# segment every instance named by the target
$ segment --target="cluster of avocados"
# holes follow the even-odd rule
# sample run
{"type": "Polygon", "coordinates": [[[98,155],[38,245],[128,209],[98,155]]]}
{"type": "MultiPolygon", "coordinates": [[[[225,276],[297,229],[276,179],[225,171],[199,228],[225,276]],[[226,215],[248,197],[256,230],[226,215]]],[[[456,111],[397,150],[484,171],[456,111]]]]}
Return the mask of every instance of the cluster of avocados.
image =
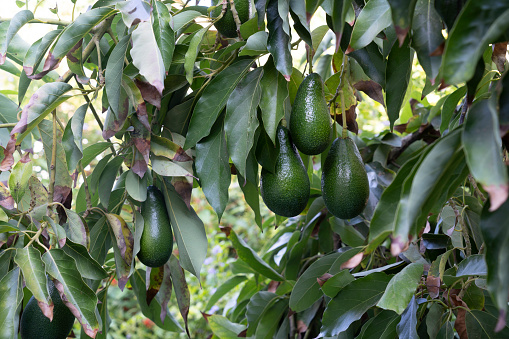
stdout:
{"type": "MultiPolygon", "coordinates": [[[[276,214],[287,217],[297,216],[306,208],[310,193],[310,182],[305,168],[297,149],[305,155],[315,155],[320,154],[326,150],[330,144],[330,140],[332,121],[325,99],[322,79],[317,73],[311,73],[303,80],[298,89],[290,117],[289,132],[285,127],[279,126],[277,130],[277,146],[279,153],[273,174],[262,168],[260,180],[260,188],[262,197],[267,207],[276,214]]],[[[369,183],[364,165],[357,147],[351,138],[335,138],[326,157],[322,170],[321,190],[326,207],[334,216],[343,219],[351,219],[360,214],[366,206],[369,196],[369,183]]]]}
{"type": "MultiPolygon", "coordinates": [[[[233,38],[237,37],[237,28],[230,5],[229,0],[225,0],[227,1],[227,8],[222,18],[217,21],[214,25],[218,32],[224,36],[228,38],[233,38]]],[[[251,13],[251,2],[248,0],[234,0],[234,5],[241,23],[244,23],[249,20],[251,13]]],[[[215,6],[210,13],[211,18],[217,18],[221,14],[222,10],[222,4],[223,0],[217,0],[215,6]]]]}

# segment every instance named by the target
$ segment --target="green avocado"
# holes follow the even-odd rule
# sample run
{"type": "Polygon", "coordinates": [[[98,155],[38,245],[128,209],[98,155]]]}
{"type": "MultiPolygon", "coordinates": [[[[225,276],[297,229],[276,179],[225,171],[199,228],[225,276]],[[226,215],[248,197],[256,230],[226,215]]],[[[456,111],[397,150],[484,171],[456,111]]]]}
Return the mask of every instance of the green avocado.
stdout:
{"type": "Polygon", "coordinates": [[[279,147],[279,154],[276,160],[274,174],[263,168],[260,177],[260,185],[261,195],[267,207],[272,211],[280,216],[291,217],[299,214],[306,208],[310,193],[310,182],[306,170],[298,152],[292,142],[288,130],[280,125],[277,129],[277,147],[279,147]]]}
{"type": "Polygon", "coordinates": [[[36,299],[32,296],[28,302],[22,314],[20,328],[21,339],[66,339],[72,328],[75,318],[67,306],[62,301],[58,291],[50,279],[48,282],[48,287],[51,298],[54,304],[53,313],[53,320],[51,321],[44,315],[39,307],[36,299]]]}
{"type": "Polygon", "coordinates": [[[324,94],[323,81],[318,73],[311,73],[302,82],[298,88],[292,109],[290,120],[290,131],[294,142],[297,148],[303,153],[309,155],[314,155],[322,153],[330,144],[331,119],[324,94]]]}
{"type": "Polygon", "coordinates": [[[141,206],[141,213],[144,219],[144,227],[140,242],[140,250],[137,255],[140,261],[148,267],[161,267],[167,262],[171,255],[173,244],[173,236],[170,222],[166,208],[164,197],[160,190],[154,186],[147,187],[147,197],[141,206]]]}
{"type": "Polygon", "coordinates": [[[355,217],[363,211],[367,204],[369,196],[369,183],[366,171],[357,147],[351,138],[344,139],[338,138],[334,140],[326,159],[322,171],[322,178],[321,185],[324,202],[329,211],[335,216],[341,219],[350,219],[355,217]]]}
{"type": "MultiPolygon", "coordinates": [[[[227,8],[226,12],[221,19],[217,21],[214,25],[219,33],[228,38],[233,38],[237,37],[237,29],[230,6],[229,2],[228,0],[227,8]]],[[[234,0],[235,8],[238,14],[241,24],[249,20],[251,13],[251,2],[248,0],[234,0]]],[[[219,0],[215,8],[210,13],[212,18],[216,18],[221,14],[222,10],[222,2],[223,1],[219,0]]]]}

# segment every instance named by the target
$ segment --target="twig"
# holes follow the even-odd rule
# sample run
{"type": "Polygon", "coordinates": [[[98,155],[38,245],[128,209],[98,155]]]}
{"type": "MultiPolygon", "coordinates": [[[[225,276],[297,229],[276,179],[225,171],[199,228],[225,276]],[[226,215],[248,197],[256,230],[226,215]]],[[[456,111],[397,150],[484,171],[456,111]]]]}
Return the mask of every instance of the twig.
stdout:
{"type": "Polygon", "coordinates": [[[86,203],[87,208],[83,215],[83,218],[86,218],[90,212],[91,207],[92,209],[91,196],[88,185],[86,174],[81,160],[79,162],[80,171],[81,171],[84,182],[84,187],[86,203]]]}
{"type": "Polygon", "coordinates": [[[469,173],[468,178],[469,182],[474,189],[475,193],[482,201],[484,203],[486,202],[486,198],[483,194],[478,187],[476,182],[472,175],[470,174],[469,173]]]}
{"type": "Polygon", "coordinates": [[[99,83],[100,85],[104,85],[105,81],[102,68],[101,54],[100,43],[99,39],[96,39],[95,42],[98,60],[98,73],[99,83]]]}
{"type": "Polygon", "coordinates": [[[0,128],[10,128],[14,127],[17,123],[3,123],[5,124],[0,124],[0,128]]]}
{"type": "Polygon", "coordinates": [[[237,34],[239,39],[242,39],[240,31],[241,22],[235,7],[234,0],[229,0],[230,5],[230,9],[232,13],[237,30],[237,34]]]}
{"type": "Polygon", "coordinates": [[[428,125],[423,129],[413,133],[403,139],[401,147],[393,149],[390,154],[388,158],[388,163],[391,162],[396,159],[413,143],[418,140],[422,139],[426,133],[433,130],[433,129],[432,125],[428,125]]]}
{"type": "MultiPolygon", "coordinates": [[[[52,153],[50,167],[50,179],[48,197],[48,201],[51,203],[54,199],[54,190],[56,178],[56,163],[57,141],[57,120],[56,109],[52,111],[53,117],[53,136],[52,153]]],[[[53,218],[53,210],[52,205],[48,204],[47,213],[48,217],[53,218]]]]}
{"type": "Polygon", "coordinates": [[[461,227],[461,232],[463,237],[465,241],[466,246],[465,250],[466,252],[466,256],[470,256],[471,254],[471,244],[468,232],[463,218],[455,203],[452,199],[449,199],[449,203],[453,210],[455,214],[457,220],[461,227]]]}

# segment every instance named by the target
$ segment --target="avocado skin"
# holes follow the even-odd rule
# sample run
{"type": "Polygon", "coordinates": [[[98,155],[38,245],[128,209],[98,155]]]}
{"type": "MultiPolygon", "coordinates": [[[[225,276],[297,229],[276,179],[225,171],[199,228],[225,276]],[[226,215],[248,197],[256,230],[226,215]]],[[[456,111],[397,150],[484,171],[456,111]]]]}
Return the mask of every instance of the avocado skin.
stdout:
{"type": "Polygon", "coordinates": [[[167,262],[171,255],[173,244],[173,236],[170,222],[166,208],[164,197],[160,190],[154,186],[147,187],[147,199],[141,204],[141,213],[144,219],[144,227],[140,242],[140,250],[137,255],[140,261],[148,267],[161,267],[167,262]]]}
{"type": "Polygon", "coordinates": [[[333,215],[341,219],[350,219],[355,217],[363,211],[367,204],[369,196],[369,183],[366,171],[357,147],[351,138],[344,139],[338,138],[334,140],[326,159],[322,171],[322,179],[321,183],[323,198],[326,206],[333,215]]]}
{"type": "Polygon", "coordinates": [[[53,282],[49,279],[48,285],[51,298],[54,304],[53,313],[53,321],[51,321],[43,314],[39,307],[36,299],[32,296],[28,302],[23,312],[21,319],[21,326],[20,333],[22,339],[66,339],[73,326],[75,318],[67,306],[63,303],[57,290],[54,286],[53,282]]]}
{"type": "Polygon", "coordinates": [[[302,82],[298,88],[292,109],[290,121],[290,131],[294,142],[297,148],[303,153],[309,155],[314,155],[322,153],[330,143],[331,117],[325,99],[322,79],[318,73],[311,73],[302,82]]]}
{"type": "Polygon", "coordinates": [[[305,209],[310,193],[310,182],[306,170],[298,152],[292,142],[288,130],[280,125],[277,129],[277,147],[279,147],[279,154],[276,160],[274,174],[262,168],[260,179],[260,189],[263,200],[269,209],[280,216],[291,217],[298,215],[305,209]]]}
{"type": "MultiPolygon", "coordinates": [[[[228,38],[233,38],[237,37],[237,28],[231,11],[229,1],[228,3],[226,12],[221,19],[217,21],[214,25],[219,33],[228,38]]],[[[234,0],[235,8],[240,19],[241,23],[248,21],[250,16],[251,10],[251,2],[248,0],[234,0]]],[[[215,9],[211,11],[211,17],[214,18],[218,17],[222,13],[222,8],[221,1],[218,1],[215,9]]]]}

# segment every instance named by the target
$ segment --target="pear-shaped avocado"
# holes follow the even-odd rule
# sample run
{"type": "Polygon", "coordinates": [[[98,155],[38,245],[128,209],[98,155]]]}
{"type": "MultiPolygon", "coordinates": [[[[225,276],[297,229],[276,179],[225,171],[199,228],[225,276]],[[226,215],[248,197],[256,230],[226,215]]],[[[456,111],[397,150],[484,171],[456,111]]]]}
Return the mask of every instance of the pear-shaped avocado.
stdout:
{"type": "Polygon", "coordinates": [[[43,314],[36,299],[32,296],[28,302],[22,314],[20,328],[21,339],[31,339],[35,338],[40,339],[66,339],[72,328],[75,318],[75,317],[61,299],[58,291],[50,279],[48,282],[48,287],[51,298],[54,304],[53,313],[53,320],[51,321],[43,314]]]}
{"type": "Polygon", "coordinates": [[[170,222],[166,208],[164,197],[160,190],[154,186],[147,187],[147,198],[142,204],[141,209],[141,213],[144,219],[144,227],[140,242],[140,250],[137,255],[141,262],[147,266],[152,267],[159,267],[164,265],[171,256],[173,244],[173,236],[170,222]]]}
{"type": "MultiPolygon", "coordinates": [[[[214,25],[219,33],[228,38],[233,38],[237,37],[237,29],[236,24],[234,20],[229,1],[228,0],[227,9],[225,13],[222,18],[217,21],[214,25]]],[[[251,4],[250,0],[234,0],[235,10],[236,10],[241,23],[248,21],[251,14],[251,4]]],[[[216,18],[221,14],[222,10],[222,2],[221,0],[217,2],[216,6],[210,13],[212,18],[216,18]]]]}
{"type": "Polygon", "coordinates": [[[329,211],[335,216],[342,219],[350,219],[355,217],[363,211],[367,203],[369,196],[369,183],[366,171],[357,147],[351,138],[337,138],[333,143],[327,156],[322,171],[322,180],[321,185],[324,202],[329,211]]]}
{"type": "Polygon", "coordinates": [[[262,168],[260,180],[260,185],[261,195],[267,207],[272,211],[280,216],[291,217],[300,214],[306,207],[310,192],[310,182],[306,170],[298,152],[292,142],[288,130],[280,125],[277,129],[277,146],[279,149],[279,154],[276,160],[274,174],[262,168]]]}
{"type": "Polygon", "coordinates": [[[309,155],[314,155],[322,153],[328,147],[330,142],[331,120],[330,114],[325,99],[322,80],[319,74],[312,73],[303,80],[298,89],[296,95],[293,105],[290,120],[290,130],[294,144],[303,153],[309,155]]]}

